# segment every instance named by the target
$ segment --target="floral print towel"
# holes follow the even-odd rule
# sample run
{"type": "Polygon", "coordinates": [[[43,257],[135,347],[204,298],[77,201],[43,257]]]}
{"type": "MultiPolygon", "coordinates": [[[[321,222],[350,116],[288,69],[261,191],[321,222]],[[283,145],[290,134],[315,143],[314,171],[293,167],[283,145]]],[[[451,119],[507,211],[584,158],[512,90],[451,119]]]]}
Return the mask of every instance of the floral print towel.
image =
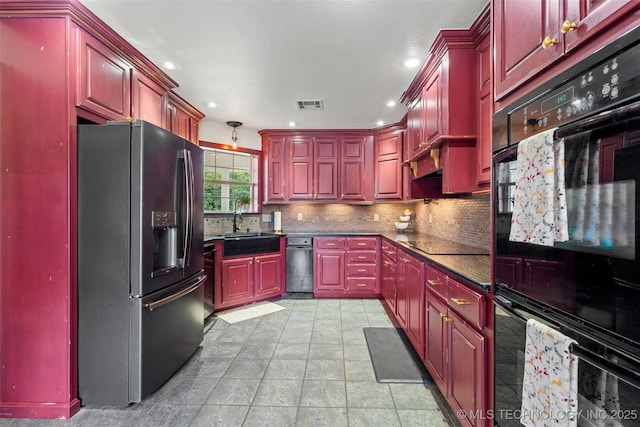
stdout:
{"type": "Polygon", "coordinates": [[[577,426],[578,372],[578,358],[571,353],[571,346],[576,341],[534,319],[528,319],[526,329],[525,362],[523,383],[521,423],[526,426],[547,427],[572,427],[577,426]]]}
{"type": "Polygon", "coordinates": [[[510,241],[523,242],[551,246],[557,241],[568,241],[567,205],[566,204],[564,166],[564,141],[554,141],[554,128],[525,139],[519,143],[517,155],[517,169],[516,173],[512,216],[510,234],[510,241]]]}

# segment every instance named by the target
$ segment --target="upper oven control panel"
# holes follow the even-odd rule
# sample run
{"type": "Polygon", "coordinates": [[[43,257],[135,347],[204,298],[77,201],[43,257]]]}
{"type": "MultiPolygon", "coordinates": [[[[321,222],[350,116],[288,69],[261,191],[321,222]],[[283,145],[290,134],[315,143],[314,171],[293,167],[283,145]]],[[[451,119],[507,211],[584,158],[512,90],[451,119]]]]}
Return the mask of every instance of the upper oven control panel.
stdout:
{"type": "Polygon", "coordinates": [[[509,114],[510,142],[514,143],[547,129],[557,127],[623,102],[629,98],[638,96],[640,92],[640,44],[636,44],[623,51],[619,52],[594,66],[584,71],[565,83],[514,110],[509,114]]]}

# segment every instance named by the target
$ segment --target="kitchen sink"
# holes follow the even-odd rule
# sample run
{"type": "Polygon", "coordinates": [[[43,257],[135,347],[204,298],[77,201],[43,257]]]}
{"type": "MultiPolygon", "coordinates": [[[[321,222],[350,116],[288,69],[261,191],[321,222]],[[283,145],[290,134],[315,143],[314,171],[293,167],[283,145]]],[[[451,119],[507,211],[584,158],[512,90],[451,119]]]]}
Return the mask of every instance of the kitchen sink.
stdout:
{"type": "Polygon", "coordinates": [[[224,236],[223,245],[223,257],[227,257],[253,254],[275,252],[280,252],[280,235],[269,233],[231,233],[224,236]]]}
{"type": "Polygon", "coordinates": [[[224,239],[243,239],[256,238],[275,237],[279,237],[278,235],[271,233],[258,232],[254,233],[247,233],[237,232],[235,233],[228,233],[224,235],[224,239]]]}

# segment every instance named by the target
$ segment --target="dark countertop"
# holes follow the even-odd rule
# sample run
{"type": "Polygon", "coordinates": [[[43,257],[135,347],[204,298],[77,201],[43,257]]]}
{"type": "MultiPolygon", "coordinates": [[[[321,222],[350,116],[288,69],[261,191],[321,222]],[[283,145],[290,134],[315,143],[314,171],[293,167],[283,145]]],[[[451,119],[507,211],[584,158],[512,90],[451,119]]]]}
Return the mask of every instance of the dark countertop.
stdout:
{"type": "MultiPolygon", "coordinates": [[[[389,240],[399,247],[411,253],[417,257],[437,266],[448,270],[483,291],[490,291],[490,257],[487,250],[448,240],[437,237],[419,233],[405,233],[399,234],[391,232],[386,233],[348,232],[319,232],[268,233],[284,236],[361,236],[381,236],[389,240]]],[[[205,236],[205,242],[224,239],[224,235],[205,236]]]]}

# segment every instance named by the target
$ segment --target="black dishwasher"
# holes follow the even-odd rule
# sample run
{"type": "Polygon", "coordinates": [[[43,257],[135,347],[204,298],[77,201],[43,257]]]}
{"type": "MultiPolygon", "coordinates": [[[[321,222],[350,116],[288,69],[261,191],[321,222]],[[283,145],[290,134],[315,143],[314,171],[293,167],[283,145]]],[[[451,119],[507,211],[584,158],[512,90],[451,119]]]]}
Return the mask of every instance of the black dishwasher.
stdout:
{"type": "Polygon", "coordinates": [[[289,297],[296,297],[309,298],[313,296],[313,237],[297,237],[287,236],[286,255],[286,292],[289,297]]]}

